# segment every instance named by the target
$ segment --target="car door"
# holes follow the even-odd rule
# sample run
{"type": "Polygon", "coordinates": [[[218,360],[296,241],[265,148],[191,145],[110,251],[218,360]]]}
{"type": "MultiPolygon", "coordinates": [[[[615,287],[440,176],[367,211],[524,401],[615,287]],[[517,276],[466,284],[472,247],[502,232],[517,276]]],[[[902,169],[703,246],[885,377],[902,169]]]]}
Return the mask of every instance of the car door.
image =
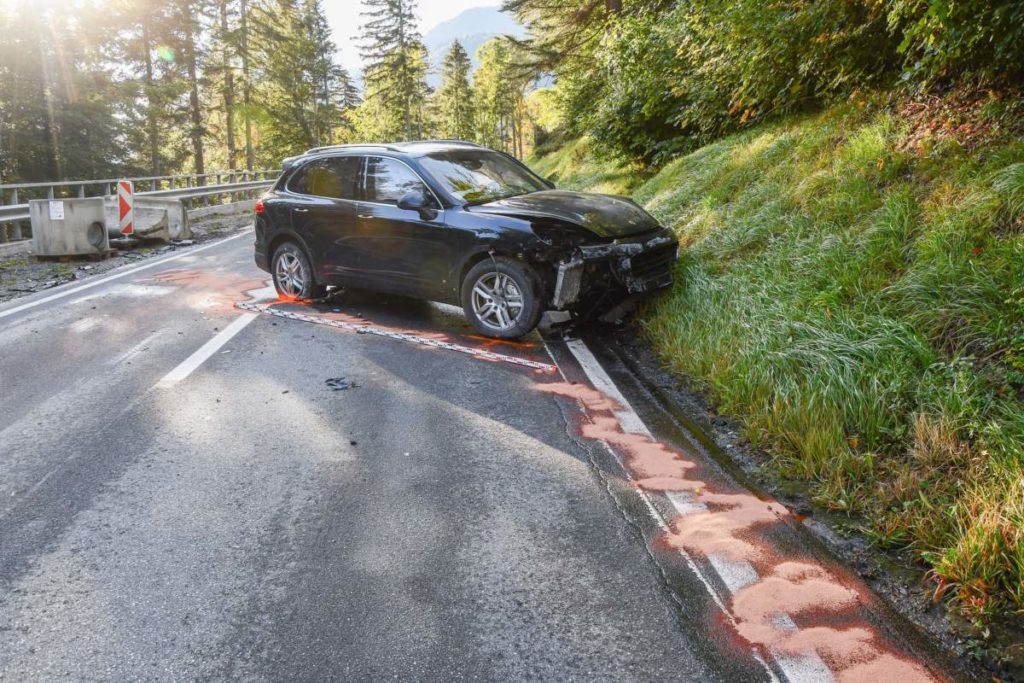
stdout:
{"type": "Polygon", "coordinates": [[[305,241],[315,268],[325,282],[336,284],[345,279],[346,270],[339,260],[339,245],[356,229],[358,204],[357,197],[362,161],[358,156],[336,156],[314,160],[298,171],[289,182],[288,188],[295,196],[292,205],[292,228],[305,241]]]}
{"type": "Polygon", "coordinates": [[[412,168],[401,160],[382,156],[367,156],[363,173],[363,197],[359,204],[357,227],[347,246],[345,258],[349,260],[353,268],[362,268],[368,281],[381,288],[422,297],[435,297],[447,287],[445,282],[458,249],[458,234],[444,225],[444,211],[434,194],[412,168]],[[430,201],[430,207],[421,211],[401,209],[397,206],[399,199],[411,191],[421,191],[430,201]]]}

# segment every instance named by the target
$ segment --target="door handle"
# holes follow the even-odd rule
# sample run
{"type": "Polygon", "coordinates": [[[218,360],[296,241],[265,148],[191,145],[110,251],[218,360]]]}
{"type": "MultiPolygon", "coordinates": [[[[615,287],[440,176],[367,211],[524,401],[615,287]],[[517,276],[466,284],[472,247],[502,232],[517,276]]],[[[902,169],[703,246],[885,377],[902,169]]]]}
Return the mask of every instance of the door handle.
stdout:
{"type": "Polygon", "coordinates": [[[311,210],[307,208],[296,207],[294,210],[297,213],[307,213],[311,210]]]}
{"type": "Polygon", "coordinates": [[[357,218],[360,219],[366,220],[367,219],[371,219],[375,218],[375,216],[371,214],[357,214],[357,218]]]}

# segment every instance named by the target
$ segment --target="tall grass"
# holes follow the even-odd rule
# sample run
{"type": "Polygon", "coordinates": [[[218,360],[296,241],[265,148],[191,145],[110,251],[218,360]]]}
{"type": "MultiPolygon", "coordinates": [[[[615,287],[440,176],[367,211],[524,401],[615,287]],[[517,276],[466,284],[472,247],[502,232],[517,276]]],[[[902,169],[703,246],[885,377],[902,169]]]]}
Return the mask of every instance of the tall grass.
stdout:
{"type": "MultiPolygon", "coordinates": [[[[878,542],[911,549],[930,569],[938,591],[976,618],[1024,610],[1024,191],[1024,143],[1007,139],[967,154],[954,143],[936,144],[926,156],[902,151],[907,132],[893,116],[850,106],[745,132],[676,159],[636,189],[635,198],[676,230],[686,250],[677,267],[677,286],[641,318],[644,332],[670,367],[703,383],[724,411],[741,417],[749,440],[768,449],[783,474],[806,480],[820,504],[859,515],[878,542]]],[[[591,177],[629,178],[606,166],[595,172],[578,149],[552,163],[582,188],[591,177]]]]}

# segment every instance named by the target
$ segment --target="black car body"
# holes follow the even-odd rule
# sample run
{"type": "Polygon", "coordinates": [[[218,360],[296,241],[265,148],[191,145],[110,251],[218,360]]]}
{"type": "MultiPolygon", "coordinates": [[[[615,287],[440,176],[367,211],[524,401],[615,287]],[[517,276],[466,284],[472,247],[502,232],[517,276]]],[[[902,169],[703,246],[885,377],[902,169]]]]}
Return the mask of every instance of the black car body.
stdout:
{"type": "Polygon", "coordinates": [[[586,315],[630,297],[669,286],[678,249],[675,237],[629,198],[561,191],[510,156],[469,143],[446,141],[318,148],[285,161],[283,175],[257,204],[255,262],[274,275],[279,292],[312,297],[330,285],[383,291],[460,305],[480,331],[498,337],[518,336],[532,328],[543,310],[563,310],[586,315]],[[506,316],[524,314],[513,326],[497,314],[490,325],[481,325],[482,312],[504,305],[506,316]],[[507,272],[507,278],[481,279],[489,270],[507,272]],[[467,275],[477,274],[480,287],[468,291],[467,275]],[[283,244],[292,257],[277,258],[283,244]],[[303,282],[292,277],[305,267],[303,282]]]}

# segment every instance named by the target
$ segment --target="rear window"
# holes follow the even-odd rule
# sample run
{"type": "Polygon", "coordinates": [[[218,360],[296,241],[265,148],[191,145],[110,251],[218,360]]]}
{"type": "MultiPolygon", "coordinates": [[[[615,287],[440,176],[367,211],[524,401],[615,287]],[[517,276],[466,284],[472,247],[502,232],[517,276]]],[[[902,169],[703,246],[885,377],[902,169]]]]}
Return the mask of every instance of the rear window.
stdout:
{"type": "Polygon", "coordinates": [[[314,160],[300,168],[290,179],[287,186],[289,191],[302,194],[327,198],[357,200],[359,171],[361,163],[361,157],[346,156],[314,160]]]}

